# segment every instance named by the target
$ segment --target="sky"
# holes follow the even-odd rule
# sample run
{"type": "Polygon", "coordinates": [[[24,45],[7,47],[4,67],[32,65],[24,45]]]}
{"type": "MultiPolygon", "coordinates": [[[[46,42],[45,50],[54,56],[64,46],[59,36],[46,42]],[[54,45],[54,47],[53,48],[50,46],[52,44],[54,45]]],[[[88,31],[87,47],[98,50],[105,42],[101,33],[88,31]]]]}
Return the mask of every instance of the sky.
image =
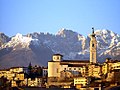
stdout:
{"type": "Polygon", "coordinates": [[[91,33],[92,29],[90,28],[94,27],[96,29],[94,30],[101,29],[106,29],[111,30],[116,33],[120,34],[120,0],[0,0],[0,32],[2,32],[9,36],[13,36],[18,33],[24,34],[36,32],[48,32],[52,34],[56,34],[61,28],[65,28],[71,30],[72,30],[86,36],[90,33],[91,33]]]}

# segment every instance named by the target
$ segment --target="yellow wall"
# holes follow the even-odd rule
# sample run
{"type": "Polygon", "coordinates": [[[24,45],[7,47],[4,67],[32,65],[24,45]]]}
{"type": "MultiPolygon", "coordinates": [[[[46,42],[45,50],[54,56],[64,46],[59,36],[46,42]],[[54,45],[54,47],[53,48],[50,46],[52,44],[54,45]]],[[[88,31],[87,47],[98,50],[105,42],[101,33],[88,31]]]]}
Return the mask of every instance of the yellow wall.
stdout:
{"type": "Polygon", "coordinates": [[[115,62],[117,63],[113,63],[111,69],[120,69],[120,62],[115,62]]]}
{"type": "Polygon", "coordinates": [[[94,65],[89,65],[88,70],[89,76],[97,77],[100,78],[101,72],[101,68],[98,64],[98,66],[94,65]]]}
{"type": "Polygon", "coordinates": [[[48,77],[60,77],[60,62],[48,62],[48,77]]]}
{"type": "Polygon", "coordinates": [[[10,72],[17,72],[15,73],[23,72],[23,68],[21,67],[15,67],[17,68],[12,68],[11,67],[10,72]]]}

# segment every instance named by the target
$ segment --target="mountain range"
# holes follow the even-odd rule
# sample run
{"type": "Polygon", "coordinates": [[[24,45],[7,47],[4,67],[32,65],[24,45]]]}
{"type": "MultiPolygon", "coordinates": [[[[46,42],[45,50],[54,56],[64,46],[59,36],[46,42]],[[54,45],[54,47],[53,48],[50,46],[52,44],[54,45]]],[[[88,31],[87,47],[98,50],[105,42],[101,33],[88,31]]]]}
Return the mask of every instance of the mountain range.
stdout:
{"type": "MultiPolygon", "coordinates": [[[[29,66],[27,65],[31,62],[34,66],[35,65],[47,66],[47,62],[52,59],[52,55],[58,53],[63,55],[64,56],[63,59],[68,60],[89,60],[89,50],[90,34],[86,37],[76,32],[62,28],[63,29],[59,30],[56,34],[45,33],[39,32],[30,33],[26,35],[23,35],[19,33],[14,36],[10,37],[4,34],[5,33],[0,33],[0,68],[7,68],[17,66],[29,66]]],[[[104,62],[105,60],[105,58],[120,59],[119,54],[120,56],[120,35],[109,30],[104,29],[102,30],[97,30],[95,31],[97,42],[97,58],[98,62],[104,62]]]]}

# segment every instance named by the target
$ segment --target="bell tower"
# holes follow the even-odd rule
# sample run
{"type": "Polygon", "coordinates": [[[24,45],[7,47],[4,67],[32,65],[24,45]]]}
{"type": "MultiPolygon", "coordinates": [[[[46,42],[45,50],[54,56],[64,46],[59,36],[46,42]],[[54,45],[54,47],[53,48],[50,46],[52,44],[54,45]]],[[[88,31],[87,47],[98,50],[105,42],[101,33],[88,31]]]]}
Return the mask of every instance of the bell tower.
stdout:
{"type": "Polygon", "coordinates": [[[97,61],[97,43],[94,31],[94,28],[92,28],[93,31],[90,37],[91,41],[90,39],[90,63],[96,63],[97,61]]]}

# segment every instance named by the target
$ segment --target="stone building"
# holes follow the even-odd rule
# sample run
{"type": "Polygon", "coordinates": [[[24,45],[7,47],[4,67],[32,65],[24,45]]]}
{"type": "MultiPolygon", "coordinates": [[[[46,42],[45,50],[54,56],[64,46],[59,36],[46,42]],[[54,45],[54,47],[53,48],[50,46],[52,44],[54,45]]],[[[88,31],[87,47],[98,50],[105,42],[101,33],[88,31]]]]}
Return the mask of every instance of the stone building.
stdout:
{"type": "Polygon", "coordinates": [[[70,73],[71,73],[72,76],[76,76],[82,74],[80,75],[84,75],[86,73],[86,69],[85,65],[86,67],[89,63],[89,61],[74,60],[62,60],[62,55],[58,54],[54,54],[53,56],[53,60],[49,61],[48,64],[48,78],[60,78],[61,77],[61,73],[63,72],[67,72],[66,71],[70,73]]]}

